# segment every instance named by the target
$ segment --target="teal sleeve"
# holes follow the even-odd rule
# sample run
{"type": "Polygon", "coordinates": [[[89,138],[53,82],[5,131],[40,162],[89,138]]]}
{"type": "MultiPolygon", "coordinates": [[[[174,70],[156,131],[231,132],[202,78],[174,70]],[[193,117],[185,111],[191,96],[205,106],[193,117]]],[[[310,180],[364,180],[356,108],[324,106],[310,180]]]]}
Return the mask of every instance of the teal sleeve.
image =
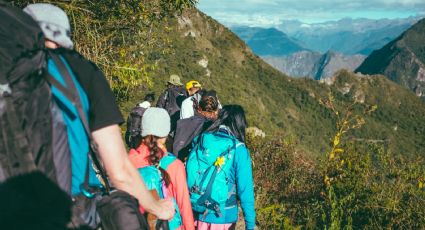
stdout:
{"type": "Polygon", "coordinates": [[[235,156],[235,170],[237,190],[237,194],[240,201],[241,206],[244,216],[246,227],[246,229],[254,229],[255,225],[255,220],[256,216],[255,209],[254,188],[252,170],[252,164],[248,149],[243,145],[237,148],[235,156]]]}

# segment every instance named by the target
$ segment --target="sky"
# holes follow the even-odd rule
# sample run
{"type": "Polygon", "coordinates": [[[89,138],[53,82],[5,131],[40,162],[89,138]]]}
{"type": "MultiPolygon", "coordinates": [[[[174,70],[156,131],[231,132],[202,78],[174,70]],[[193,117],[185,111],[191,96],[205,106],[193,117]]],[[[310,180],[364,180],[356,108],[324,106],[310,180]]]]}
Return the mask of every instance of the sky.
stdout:
{"type": "Polygon", "coordinates": [[[425,0],[199,0],[197,7],[202,11],[227,26],[240,25],[269,27],[281,24],[281,20],[298,20],[307,23],[313,23],[338,20],[344,18],[368,18],[372,19],[389,18],[405,18],[412,16],[425,15],[425,0]]]}

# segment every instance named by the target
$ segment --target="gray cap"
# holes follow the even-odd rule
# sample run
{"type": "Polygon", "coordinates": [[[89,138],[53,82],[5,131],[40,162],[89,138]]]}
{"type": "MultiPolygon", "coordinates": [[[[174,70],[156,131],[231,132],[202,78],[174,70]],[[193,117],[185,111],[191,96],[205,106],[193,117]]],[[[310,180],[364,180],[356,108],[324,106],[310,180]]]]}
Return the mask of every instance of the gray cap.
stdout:
{"type": "Polygon", "coordinates": [[[167,137],[170,131],[170,127],[171,125],[170,121],[170,117],[166,110],[162,108],[151,107],[147,109],[143,115],[142,120],[142,137],[149,136],[147,135],[152,135],[158,137],[167,137]]]}
{"type": "Polygon", "coordinates": [[[36,4],[31,4],[24,8],[24,12],[30,15],[40,26],[46,38],[56,43],[62,47],[69,49],[73,49],[73,43],[71,39],[71,29],[68,17],[64,11],[58,7],[51,4],[43,3],[38,3],[36,4]]]}

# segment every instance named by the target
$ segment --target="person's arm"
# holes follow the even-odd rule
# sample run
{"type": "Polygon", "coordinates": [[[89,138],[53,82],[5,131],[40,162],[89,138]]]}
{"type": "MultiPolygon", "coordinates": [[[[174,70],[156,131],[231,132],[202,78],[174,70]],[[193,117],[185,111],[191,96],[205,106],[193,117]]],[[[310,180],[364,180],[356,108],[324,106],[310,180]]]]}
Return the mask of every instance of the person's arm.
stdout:
{"type": "Polygon", "coordinates": [[[255,221],[256,215],[254,207],[255,200],[254,195],[252,168],[250,156],[247,148],[243,145],[238,147],[236,151],[235,158],[235,169],[237,190],[237,194],[240,200],[240,202],[244,216],[245,223],[246,229],[250,230],[255,228],[255,221]]]}
{"type": "Polygon", "coordinates": [[[187,184],[186,173],[183,163],[179,160],[175,160],[167,169],[168,174],[170,175],[170,179],[173,187],[173,196],[175,199],[180,211],[183,223],[184,230],[193,230],[195,229],[194,225],[194,221],[192,207],[190,201],[188,188],[187,184]]]}
{"type": "Polygon", "coordinates": [[[171,219],[174,213],[174,206],[171,200],[167,199],[158,201],[155,200],[147,189],[139,174],[129,160],[121,135],[121,131],[118,125],[111,125],[97,130],[92,133],[95,142],[97,143],[101,159],[104,164],[105,168],[114,187],[127,192],[137,198],[140,204],[149,212],[155,215],[160,219],[171,219]]]}

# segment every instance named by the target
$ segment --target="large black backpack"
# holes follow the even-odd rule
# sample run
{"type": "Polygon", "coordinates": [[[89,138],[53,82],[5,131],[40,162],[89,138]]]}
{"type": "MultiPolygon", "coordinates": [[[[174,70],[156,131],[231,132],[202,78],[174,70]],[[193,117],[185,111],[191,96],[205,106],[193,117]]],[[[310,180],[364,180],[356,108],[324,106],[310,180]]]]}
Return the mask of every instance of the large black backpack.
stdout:
{"type": "MultiPolygon", "coordinates": [[[[51,98],[50,88],[44,77],[44,71],[46,63],[46,53],[44,49],[44,37],[37,23],[19,9],[11,7],[0,1],[0,138],[0,182],[5,182],[0,184],[0,227],[6,229],[51,229],[51,223],[55,223],[56,229],[60,229],[69,221],[71,201],[64,192],[57,187],[58,176],[53,158],[52,137],[52,116],[50,104],[51,98]],[[19,214],[27,218],[19,219],[19,214]],[[47,216],[50,221],[45,221],[47,216]]],[[[62,172],[67,172],[65,167],[62,172]]]]}
{"type": "MultiPolygon", "coordinates": [[[[0,223],[1,229],[69,229],[66,225],[71,219],[70,198],[65,193],[71,181],[71,162],[69,151],[56,149],[60,141],[58,137],[67,132],[65,126],[58,126],[58,120],[62,117],[57,104],[53,102],[49,83],[57,88],[76,108],[83,123],[84,129],[90,139],[90,150],[89,155],[95,167],[97,175],[102,178],[105,193],[109,194],[110,189],[106,173],[99,161],[96,144],[92,141],[87,120],[83,113],[76,89],[69,74],[58,56],[53,53],[49,53],[44,47],[45,38],[37,23],[28,15],[21,10],[10,6],[0,0],[0,223]],[[46,67],[48,54],[57,66],[66,83],[66,88],[47,72],[46,67]]],[[[118,191],[109,195],[101,198],[98,205],[99,214],[106,221],[103,225],[104,229],[117,229],[126,225],[139,229],[145,229],[146,223],[138,211],[138,201],[125,192],[118,191]]],[[[80,199],[83,195],[76,197],[73,207],[73,224],[84,224],[78,221],[83,218],[84,223],[96,224],[95,218],[94,203],[87,199],[80,199]],[[79,220],[74,223],[74,216],[79,220]]],[[[88,163],[83,187],[88,189],[88,163]]]]}
{"type": "Polygon", "coordinates": [[[131,111],[128,117],[127,122],[127,129],[125,135],[125,139],[126,143],[129,148],[137,148],[142,138],[141,133],[141,129],[142,117],[144,113],[146,110],[146,108],[141,107],[137,104],[131,111]]]}
{"type": "Polygon", "coordinates": [[[0,181],[21,174],[27,173],[38,169],[50,179],[56,182],[56,174],[53,160],[52,147],[52,116],[50,112],[50,103],[51,97],[49,86],[43,76],[46,63],[46,54],[44,50],[44,37],[41,30],[35,21],[19,9],[11,7],[0,1],[0,77],[0,181]]]}
{"type": "MultiPolygon", "coordinates": [[[[86,132],[90,139],[91,147],[90,156],[102,177],[107,182],[106,175],[98,159],[94,143],[92,140],[87,120],[82,109],[77,91],[69,73],[57,54],[47,51],[44,46],[45,37],[37,23],[28,15],[20,9],[10,6],[0,0],[0,16],[1,20],[0,27],[0,182],[12,177],[34,171],[40,171],[66,191],[70,190],[71,174],[71,162],[69,149],[60,149],[60,146],[65,146],[67,142],[65,125],[59,121],[63,118],[58,105],[52,101],[50,85],[54,86],[71,101],[77,110],[86,132]],[[65,87],[49,74],[46,69],[48,56],[54,61],[65,80],[67,87],[65,87]]],[[[104,185],[109,189],[109,184],[104,185]]]]}

